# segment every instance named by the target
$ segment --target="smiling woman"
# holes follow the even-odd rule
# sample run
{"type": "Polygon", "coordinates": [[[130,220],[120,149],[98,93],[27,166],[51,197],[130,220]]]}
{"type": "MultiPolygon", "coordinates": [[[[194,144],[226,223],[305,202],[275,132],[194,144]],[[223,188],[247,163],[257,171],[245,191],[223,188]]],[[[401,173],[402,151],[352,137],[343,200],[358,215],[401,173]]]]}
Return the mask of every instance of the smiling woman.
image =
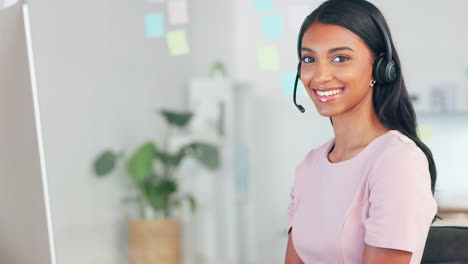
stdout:
{"type": "Polygon", "coordinates": [[[297,168],[288,211],[288,229],[289,237],[286,254],[286,263],[420,263],[430,225],[437,217],[437,204],[433,196],[436,177],[436,169],[430,149],[420,141],[416,132],[416,116],[403,79],[399,57],[393,44],[385,18],[375,6],[364,0],[330,0],[323,3],[306,18],[299,33],[298,46],[299,61],[297,79],[301,80],[319,114],[330,118],[336,136],[320,146],[309,151],[297,168]]]}
{"type": "Polygon", "coordinates": [[[372,68],[374,57],[371,51],[360,37],[347,29],[338,25],[319,23],[319,22],[308,28],[305,33],[302,41],[303,45],[301,49],[301,79],[304,84],[309,95],[315,104],[320,114],[330,116],[337,112],[342,112],[343,110],[371,100],[372,98],[372,87],[368,85],[371,81],[372,77],[372,68]],[[336,91],[338,89],[343,91],[333,105],[328,103],[337,96],[329,98],[323,95],[324,92],[336,91]],[[347,47],[335,47],[343,44],[347,47]],[[317,92],[323,93],[321,98],[317,93],[317,92]],[[329,45],[336,48],[328,49],[329,45]]]}

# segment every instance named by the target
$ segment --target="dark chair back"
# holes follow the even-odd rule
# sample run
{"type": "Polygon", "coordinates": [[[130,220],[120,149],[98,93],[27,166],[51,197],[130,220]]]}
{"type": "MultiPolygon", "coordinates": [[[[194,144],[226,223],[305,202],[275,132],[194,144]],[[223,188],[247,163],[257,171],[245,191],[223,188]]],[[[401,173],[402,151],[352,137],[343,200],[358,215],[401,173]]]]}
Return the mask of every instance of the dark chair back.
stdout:
{"type": "Polygon", "coordinates": [[[422,264],[468,264],[468,226],[431,226],[429,232],[422,258],[422,264]]]}

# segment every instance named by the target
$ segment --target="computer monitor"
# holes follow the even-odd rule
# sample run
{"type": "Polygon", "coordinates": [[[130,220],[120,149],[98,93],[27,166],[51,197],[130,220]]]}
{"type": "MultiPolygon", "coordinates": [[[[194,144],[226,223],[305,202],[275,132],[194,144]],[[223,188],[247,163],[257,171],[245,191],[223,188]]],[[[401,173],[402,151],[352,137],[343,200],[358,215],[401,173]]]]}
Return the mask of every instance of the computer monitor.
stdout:
{"type": "Polygon", "coordinates": [[[29,26],[29,16],[27,4],[19,3],[4,9],[0,9],[0,264],[55,264],[55,259],[48,193],[47,188],[47,179],[42,140],[41,126],[35,81],[34,65],[29,26]]]}

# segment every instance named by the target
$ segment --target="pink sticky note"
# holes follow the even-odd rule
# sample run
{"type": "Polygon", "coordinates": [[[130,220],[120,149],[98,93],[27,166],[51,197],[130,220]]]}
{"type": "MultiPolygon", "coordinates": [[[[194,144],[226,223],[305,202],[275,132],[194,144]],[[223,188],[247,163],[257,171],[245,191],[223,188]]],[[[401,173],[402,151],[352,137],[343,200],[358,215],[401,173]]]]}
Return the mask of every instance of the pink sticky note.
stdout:
{"type": "Polygon", "coordinates": [[[189,22],[188,21],[187,0],[172,0],[168,2],[168,11],[169,23],[173,25],[187,24],[189,22]]]}

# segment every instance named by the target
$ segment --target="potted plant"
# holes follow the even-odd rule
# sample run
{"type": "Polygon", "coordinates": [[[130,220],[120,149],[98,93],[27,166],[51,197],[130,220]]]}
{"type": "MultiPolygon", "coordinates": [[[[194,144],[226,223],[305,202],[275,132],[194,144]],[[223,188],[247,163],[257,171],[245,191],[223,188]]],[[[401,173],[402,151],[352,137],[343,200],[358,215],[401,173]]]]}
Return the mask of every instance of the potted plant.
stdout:
{"type": "MultiPolygon", "coordinates": [[[[181,250],[180,240],[181,236],[179,219],[172,216],[173,209],[180,207],[184,200],[189,203],[193,213],[196,209],[196,201],[191,193],[181,194],[178,190],[178,184],[174,174],[184,158],[191,157],[208,169],[214,170],[219,167],[219,151],[215,145],[203,142],[193,142],[183,145],[176,152],[170,152],[168,148],[170,132],[161,146],[152,141],[143,142],[129,157],[125,157],[123,152],[118,153],[111,150],[104,150],[94,161],[94,171],[96,176],[101,177],[109,174],[116,168],[116,164],[121,161],[125,162],[126,173],[130,178],[137,191],[137,196],[129,199],[138,203],[139,219],[128,219],[128,227],[130,246],[130,263],[135,264],[147,264],[151,263],[178,264],[181,258],[181,250]],[[163,215],[160,217],[148,216],[148,207],[154,215],[163,215]]],[[[178,112],[163,110],[159,111],[171,130],[185,128],[193,116],[192,112],[178,112]]]]}

